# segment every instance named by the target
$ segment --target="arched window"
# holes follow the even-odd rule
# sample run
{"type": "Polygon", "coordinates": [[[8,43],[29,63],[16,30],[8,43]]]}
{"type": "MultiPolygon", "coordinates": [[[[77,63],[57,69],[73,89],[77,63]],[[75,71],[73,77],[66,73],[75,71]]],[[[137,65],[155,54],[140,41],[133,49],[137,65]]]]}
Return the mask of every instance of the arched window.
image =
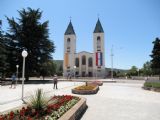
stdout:
{"type": "Polygon", "coordinates": [[[84,54],[82,57],[82,65],[86,65],[86,56],[84,54]]]}
{"type": "Polygon", "coordinates": [[[75,61],[75,66],[78,67],[79,67],[79,58],[76,58],[75,61]]]}
{"type": "Polygon", "coordinates": [[[99,35],[97,38],[97,50],[100,50],[101,48],[101,39],[99,35]]]}
{"type": "Polygon", "coordinates": [[[70,38],[68,38],[67,41],[67,52],[70,52],[70,38]]]}
{"type": "Polygon", "coordinates": [[[70,38],[68,38],[67,41],[67,47],[71,46],[70,45],[70,38]]]}
{"type": "Polygon", "coordinates": [[[91,67],[93,66],[93,62],[91,56],[88,60],[88,66],[91,67]]]}

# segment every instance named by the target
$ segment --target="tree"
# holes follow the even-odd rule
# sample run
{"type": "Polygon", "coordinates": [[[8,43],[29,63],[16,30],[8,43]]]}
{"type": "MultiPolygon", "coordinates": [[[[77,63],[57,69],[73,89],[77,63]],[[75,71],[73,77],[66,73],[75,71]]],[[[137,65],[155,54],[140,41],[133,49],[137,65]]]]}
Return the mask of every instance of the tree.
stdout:
{"type": "MultiPolygon", "coordinates": [[[[33,75],[41,73],[40,72],[40,67],[41,69],[44,62],[45,64],[48,60],[52,59],[51,52],[52,54],[55,50],[55,47],[53,41],[50,40],[49,37],[48,21],[46,21],[42,23],[40,23],[40,18],[41,20],[42,12],[38,9],[36,10],[29,8],[27,10],[23,9],[19,11],[18,12],[20,16],[17,20],[16,22],[14,18],[7,18],[10,27],[9,29],[9,33],[7,33],[7,37],[11,39],[10,44],[10,49],[16,53],[16,55],[11,55],[11,57],[15,57],[15,59],[10,59],[13,63],[13,64],[15,67],[17,63],[18,64],[21,66],[22,66],[22,58],[21,53],[23,49],[26,49],[28,53],[28,55],[26,58],[26,78],[33,75]],[[15,51],[14,49],[15,47],[15,51]]],[[[11,54],[13,54],[12,51],[11,54]]]]}
{"type": "Polygon", "coordinates": [[[125,77],[125,72],[123,71],[117,71],[117,77],[125,77]]]}
{"type": "Polygon", "coordinates": [[[153,71],[154,76],[155,75],[159,75],[159,81],[160,79],[160,39],[158,38],[156,38],[155,41],[151,42],[154,44],[152,52],[152,54],[150,55],[152,59],[151,62],[151,67],[153,71]]]}
{"type": "Polygon", "coordinates": [[[48,60],[47,62],[43,63],[40,69],[40,76],[44,77],[43,78],[44,81],[45,76],[53,76],[56,72],[56,64],[52,61],[54,60],[48,60]]]}
{"type": "Polygon", "coordinates": [[[7,57],[7,50],[5,40],[4,33],[1,28],[2,24],[2,22],[0,19],[0,76],[3,77],[4,77],[5,72],[8,66],[7,61],[6,63],[7,57]]]}
{"type": "Polygon", "coordinates": [[[128,73],[126,74],[129,76],[137,76],[138,74],[138,68],[136,66],[132,66],[128,73]]]}
{"type": "Polygon", "coordinates": [[[143,68],[141,70],[144,76],[148,76],[152,75],[151,62],[147,61],[147,62],[143,64],[143,68]]]}

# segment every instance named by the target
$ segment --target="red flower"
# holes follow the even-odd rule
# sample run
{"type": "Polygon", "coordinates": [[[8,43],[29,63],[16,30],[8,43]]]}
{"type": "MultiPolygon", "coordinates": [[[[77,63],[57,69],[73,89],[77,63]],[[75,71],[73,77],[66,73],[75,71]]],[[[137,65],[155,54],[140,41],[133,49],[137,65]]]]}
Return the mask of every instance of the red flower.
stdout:
{"type": "Polygon", "coordinates": [[[22,108],[22,110],[20,110],[20,116],[24,116],[25,112],[25,109],[22,108]]]}
{"type": "Polygon", "coordinates": [[[30,117],[28,117],[27,120],[34,120],[30,117]]]}
{"type": "Polygon", "coordinates": [[[0,120],[4,120],[4,118],[1,114],[0,116],[0,120]]]}
{"type": "Polygon", "coordinates": [[[12,120],[14,117],[14,113],[15,112],[11,111],[9,117],[10,120],[12,120]]]}

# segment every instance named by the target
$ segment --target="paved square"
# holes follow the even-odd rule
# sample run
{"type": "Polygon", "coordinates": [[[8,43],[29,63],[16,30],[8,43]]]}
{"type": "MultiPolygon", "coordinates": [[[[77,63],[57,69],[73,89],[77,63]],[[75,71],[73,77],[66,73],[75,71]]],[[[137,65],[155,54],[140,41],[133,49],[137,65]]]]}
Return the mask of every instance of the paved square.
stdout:
{"type": "MultiPolygon", "coordinates": [[[[133,81],[125,82],[127,81],[120,81],[122,82],[112,83],[104,83],[100,88],[99,92],[95,95],[78,95],[87,98],[87,102],[88,108],[84,115],[83,115],[81,119],[84,120],[160,120],[160,93],[151,91],[147,91],[142,89],[143,82],[133,81]]],[[[36,84],[25,85],[25,96],[28,96],[38,88],[43,88],[46,93],[50,96],[56,94],[56,95],[71,94],[71,89],[76,86],[85,83],[77,82],[59,82],[58,87],[60,88],[57,90],[53,90],[53,84],[36,84]]],[[[0,89],[0,112],[2,112],[13,107],[15,107],[21,105],[22,103],[20,99],[21,97],[21,85],[18,85],[16,89],[9,89],[9,86],[1,86],[0,89]]]]}

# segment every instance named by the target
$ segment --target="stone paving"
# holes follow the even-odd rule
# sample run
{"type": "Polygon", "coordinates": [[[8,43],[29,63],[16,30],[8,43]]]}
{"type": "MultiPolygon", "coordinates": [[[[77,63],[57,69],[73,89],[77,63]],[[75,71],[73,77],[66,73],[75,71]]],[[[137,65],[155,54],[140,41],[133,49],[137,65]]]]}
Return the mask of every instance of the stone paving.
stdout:
{"type": "MultiPolygon", "coordinates": [[[[115,83],[105,83],[100,87],[100,91],[95,95],[79,95],[86,98],[87,98],[87,102],[88,108],[82,117],[81,120],[160,120],[160,93],[156,92],[143,90],[141,87],[142,87],[144,81],[133,81],[121,80],[123,81],[116,80],[119,82],[115,83]]],[[[22,104],[21,97],[21,85],[18,85],[16,89],[9,89],[9,86],[1,86],[0,89],[0,112],[3,112],[14,107],[18,106],[22,104]]],[[[38,88],[43,88],[47,95],[54,95],[71,94],[71,89],[76,86],[77,86],[84,83],[78,82],[59,82],[58,87],[60,88],[57,90],[53,90],[53,85],[51,84],[37,84],[25,85],[25,96],[28,96],[38,88]]]]}

